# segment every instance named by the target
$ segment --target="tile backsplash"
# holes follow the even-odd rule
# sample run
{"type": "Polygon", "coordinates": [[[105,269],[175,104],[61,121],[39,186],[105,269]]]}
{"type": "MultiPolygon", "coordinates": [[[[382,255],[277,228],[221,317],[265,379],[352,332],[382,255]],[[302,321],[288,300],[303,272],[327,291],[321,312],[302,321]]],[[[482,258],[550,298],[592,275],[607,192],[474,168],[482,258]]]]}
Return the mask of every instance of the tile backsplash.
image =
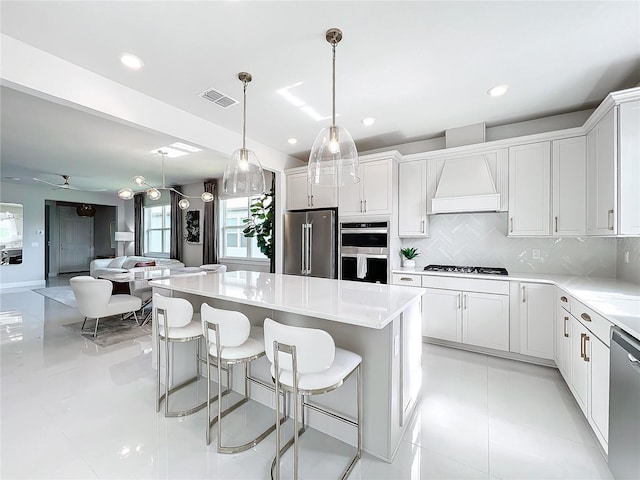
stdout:
{"type": "MultiPolygon", "coordinates": [[[[505,267],[509,272],[542,273],[573,275],[590,275],[602,277],[615,277],[618,262],[617,251],[617,239],[596,237],[562,238],[507,238],[507,213],[477,213],[475,214],[458,214],[434,215],[430,217],[430,237],[425,239],[402,239],[402,247],[418,247],[421,253],[416,259],[416,268],[420,269],[429,264],[470,265],[493,267],[505,267]]],[[[639,241],[631,245],[635,248],[634,259],[639,256],[639,241]]]]}

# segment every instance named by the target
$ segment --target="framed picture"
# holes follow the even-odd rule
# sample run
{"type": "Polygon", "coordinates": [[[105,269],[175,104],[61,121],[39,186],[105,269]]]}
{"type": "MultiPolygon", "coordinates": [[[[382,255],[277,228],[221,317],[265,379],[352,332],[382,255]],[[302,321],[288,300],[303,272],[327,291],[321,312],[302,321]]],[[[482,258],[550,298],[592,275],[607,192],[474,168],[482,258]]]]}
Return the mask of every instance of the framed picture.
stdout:
{"type": "Polygon", "coordinates": [[[187,243],[192,244],[201,244],[201,210],[191,210],[186,212],[185,219],[186,227],[185,236],[187,243]]]}

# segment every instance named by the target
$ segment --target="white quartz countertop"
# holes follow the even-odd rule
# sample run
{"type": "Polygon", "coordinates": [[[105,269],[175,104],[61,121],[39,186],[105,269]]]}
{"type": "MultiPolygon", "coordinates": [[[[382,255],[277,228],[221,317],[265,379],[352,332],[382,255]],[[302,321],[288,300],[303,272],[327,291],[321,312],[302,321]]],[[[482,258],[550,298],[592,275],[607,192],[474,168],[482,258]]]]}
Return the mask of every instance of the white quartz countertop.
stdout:
{"type": "Polygon", "coordinates": [[[396,273],[408,273],[433,276],[442,276],[464,278],[478,278],[483,279],[554,284],[583,304],[605,317],[612,323],[636,338],[640,339],[640,285],[611,278],[530,273],[513,272],[506,276],[434,272],[427,272],[415,269],[403,268],[392,271],[396,273]]]}
{"type": "Polygon", "coordinates": [[[201,296],[252,305],[269,309],[315,317],[368,328],[382,329],[394,318],[425,292],[422,288],[408,287],[329,279],[247,271],[235,271],[219,274],[213,273],[201,276],[183,277],[170,277],[165,279],[149,281],[150,285],[201,296]]]}

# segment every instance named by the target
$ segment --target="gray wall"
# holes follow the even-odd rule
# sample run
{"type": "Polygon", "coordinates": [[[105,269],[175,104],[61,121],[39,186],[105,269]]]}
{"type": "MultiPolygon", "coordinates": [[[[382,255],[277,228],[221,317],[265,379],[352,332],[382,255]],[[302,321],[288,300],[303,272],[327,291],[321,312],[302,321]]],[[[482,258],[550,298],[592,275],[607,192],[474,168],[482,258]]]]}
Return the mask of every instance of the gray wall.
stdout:
{"type": "Polygon", "coordinates": [[[114,222],[117,228],[116,213],[116,209],[112,206],[95,205],[96,209],[96,214],[94,218],[94,252],[95,256],[115,256],[116,248],[111,248],[111,231],[110,226],[111,222],[114,222]]]}
{"type": "Polygon", "coordinates": [[[622,280],[628,281],[633,283],[640,284],[640,238],[619,238],[617,241],[617,277],[622,280]],[[629,252],[629,263],[625,263],[625,252],[629,252]]]}

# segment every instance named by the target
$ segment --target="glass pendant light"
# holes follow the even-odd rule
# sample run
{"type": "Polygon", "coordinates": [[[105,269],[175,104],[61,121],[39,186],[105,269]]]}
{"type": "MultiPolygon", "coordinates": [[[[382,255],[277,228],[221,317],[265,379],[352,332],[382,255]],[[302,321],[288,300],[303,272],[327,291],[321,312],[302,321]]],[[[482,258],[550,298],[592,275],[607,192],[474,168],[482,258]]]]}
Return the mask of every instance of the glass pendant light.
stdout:
{"type": "Polygon", "coordinates": [[[254,152],[246,148],[246,91],[248,83],[252,81],[252,75],[246,72],[240,72],[238,75],[239,80],[243,82],[243,131],[242,148],[235,150],[226,166],[223,177],[223,191],[226,195],[242,197],[256,195],[264,193],[265,185],[263,170],[259,161],[254,152]]]}
{"type": "Polygon", "coordinates": [[[346,129],[335,124],[335,57],[336,45],[342,40],[342,31],[334,27],[326,32],[326,41],[332,45],[332,81],[333,85],[332,98],[332,124],[320,131],[313,144],[310,155],[308,164],[307,179],[309,183],[333,186],[358,183],[360,181],[358,155],[356,147],[352,137],[346,129]]]}

